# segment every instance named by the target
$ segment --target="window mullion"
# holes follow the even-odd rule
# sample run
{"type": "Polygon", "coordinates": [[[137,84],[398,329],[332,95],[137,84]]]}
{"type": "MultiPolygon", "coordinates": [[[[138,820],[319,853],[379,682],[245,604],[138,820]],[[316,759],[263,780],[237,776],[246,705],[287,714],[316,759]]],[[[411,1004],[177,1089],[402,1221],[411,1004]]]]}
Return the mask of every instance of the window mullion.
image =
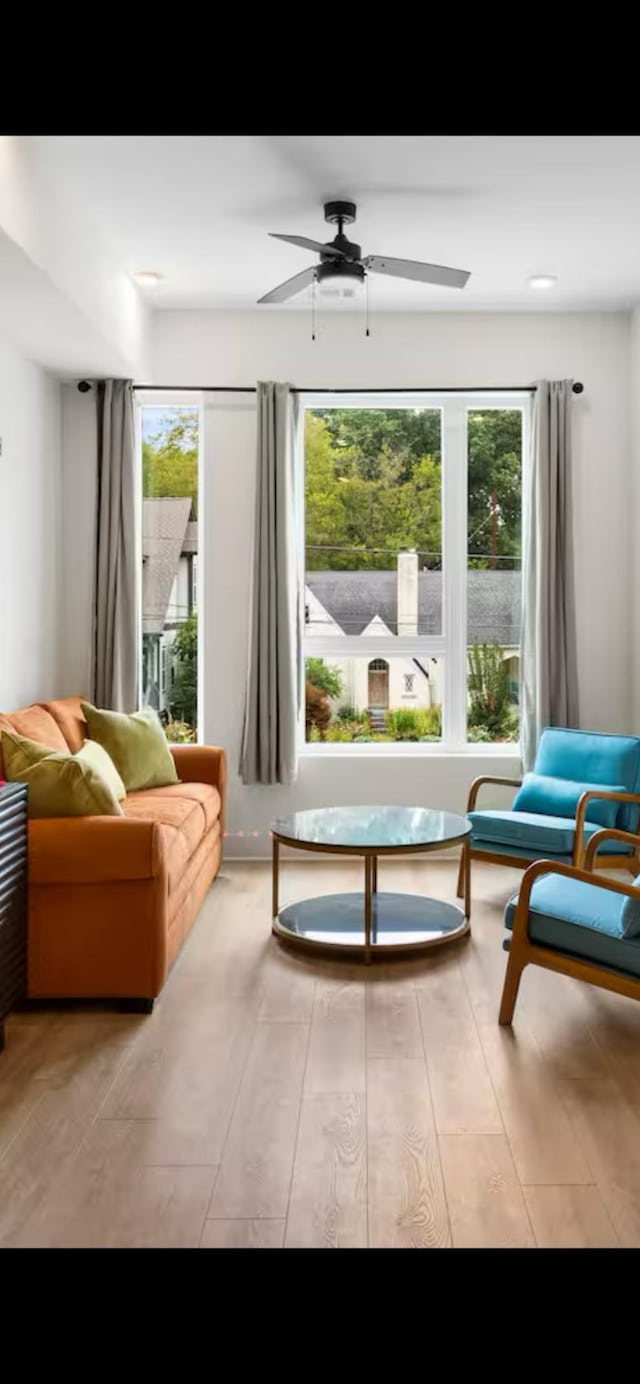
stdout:
{"type": "Polygon", "coordinates": [[[443,507],[443,627],[447,648],[444,672],[443,741],[451,747],[460,747],[466,743],[466,732],[467,557],[467,401],[455,398],[443,408],[442,467],[443,507]]]}

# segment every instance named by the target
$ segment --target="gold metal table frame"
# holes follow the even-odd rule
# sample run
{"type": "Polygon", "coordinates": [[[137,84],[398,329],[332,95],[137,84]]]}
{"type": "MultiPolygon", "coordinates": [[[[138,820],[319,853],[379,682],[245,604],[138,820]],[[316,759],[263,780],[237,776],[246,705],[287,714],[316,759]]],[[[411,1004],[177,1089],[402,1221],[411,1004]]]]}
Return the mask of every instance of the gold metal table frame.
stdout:
{"type": "Polygon", "coordinates": [[[287,836],[274,826],[271,830],[272,844],[272,931],[282,940],[307,950],[363,956],[365,964],[370,964],[376,955],[385,957],[427,950],[467,936],[470,932],[471,899],[470,895],[471,826],[459,835],[432,842],[402,845],[371,846],[318,843],[287,836]],[[364,865],[364,894],[320,896],[280,909],[280,845],[300,850],[318,853],[363,857],[364,865]],[[378,894],[378,858],[382,856],[400,856],[408,854],[425,854],[438,850],[452,848],[462,846],[460,864],[460,881],[462,885],[463,908],[427,896],[404,894],[378,894]],[[347,942],[309,937],[287,925],[287,914],[322,902],[324,896],[328,907],[338,907],[338,900],[363,900],[362,942],[347,942]],[[452,924],[447,929],[434,933],[425,927],[421,936],[419,926],[415,940],[377,942],[375,934],[375,917],[379,900],[385,900],[389,911],[401,912],[411,904],[412,913],[419,915],[422,905],[426,914],[433,908],[452,924]]]}

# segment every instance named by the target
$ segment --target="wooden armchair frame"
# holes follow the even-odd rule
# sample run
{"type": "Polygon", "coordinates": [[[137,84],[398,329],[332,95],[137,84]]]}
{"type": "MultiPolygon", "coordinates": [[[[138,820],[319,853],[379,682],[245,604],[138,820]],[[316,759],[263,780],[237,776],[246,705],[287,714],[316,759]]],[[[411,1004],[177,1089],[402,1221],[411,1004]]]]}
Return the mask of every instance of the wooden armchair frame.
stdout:
{"type": "MultiPolygon", "coordinates": [[[[595,798],[640,804],[640,795],[624,792],[616,793],[604,790],[591,789],[584,792],[579,799],[576,811],[576,824],[574,845],[571,866],[579,869],[585,857],[585,846],[583,837],[587,808],[590,800],[595,798]]],[[[627,869],[634,876],[640,873],[640,838],[612,829],[603,829],[605,836],[637,842],[637,849],[630,855],[612,854],[598,857],[598,868],[613,870],[627,869]]],[[[488,842],[488,849],[472,845],[469,852],[470,860],[477,859],[513,868],[530,866],[532,862],[529,856],[513,854],[502,854],[488,842]]],[[[475,809],[479,789],[486,783],[520,788],[522,780],[509,777],[489,776],[479,776],[471,783],[466,810],[468,814],[475,809]]],[[[464,875],[461,863],[458,877],[457,896],[462,897],[464,890],[464,875]]],[[[602,839],[602,832],[597,832],[591,839],[588,846],[602,839]]]]}
{"type": "MultiPolygon", "coordinates": [[[[640,836],[615,829],[604,828],[593,835],[588,844],[584,858],[584,868],[546,860],[540,860],[530,864],[524,874],[515,913],[499,1014],[499,1025],[508,1026],[512,1021],[522,972],[527,965],[532,964],[635,999],[640,999],[640,979],[625,976],[594,962],[576,958],[530,940],[528,926],[531,892],[536,880],[547,874],[557,874],[594,885],[605,890],[640,900],[640,888],[628,883],[603,877],[595,873],[593,865],[599,846],[605,839],[617,839],[635,847],[632,858],[636,860],[640,845],[640,836]]],[[[614,859],[619,866],[620,856],[603,858],[614,859]]],[[[625,795],[634,799],[634,795],[625,795]]]]}

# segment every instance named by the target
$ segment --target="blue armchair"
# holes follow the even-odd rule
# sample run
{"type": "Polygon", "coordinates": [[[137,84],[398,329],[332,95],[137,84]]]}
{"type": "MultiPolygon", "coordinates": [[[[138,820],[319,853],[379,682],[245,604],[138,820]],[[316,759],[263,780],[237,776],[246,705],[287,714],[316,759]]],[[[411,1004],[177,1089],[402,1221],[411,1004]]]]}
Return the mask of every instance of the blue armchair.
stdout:
{"type": "MultiPolygon", "coordinates": [[[[472,825],[470,857],[508,866],[525,866],[540,858],[580,868],[588,842],[604,828],[609,828],[607,854],[598,856],[599,868],[628,869],[633,875],[640,871],[640,842],[628,835],[637,831],[640,812],[640,738],[547,727],[540,738],[534,771],[522,780],[489,776],[478,777],[470,788],[467,812],[472,825]],[[510,785],[519,789],[509,810],[476,810],[479,788],[486,783],[510,785]]],[[[458,883],[459,896],[464,884],[462,866],[458,883]]]]}
{"type": "Polygon", "coordinates": [[[583,869],[549,860],[540,860],[529,866],[524,875],[519,895],[511,900],[505,911],[505,925],[511,934],[502,944],[509,953],[499,1015],[500,1025],[511,1025],[523,968],[533,964],[633,998],[640,999],[640,875],[631,883],[601,877],[593,871],[596,854],[603,843],[623,845],[635,856],[640,846],[640,836],[613,829],[603,829],[593,834],[586,849],[583,869]]]}

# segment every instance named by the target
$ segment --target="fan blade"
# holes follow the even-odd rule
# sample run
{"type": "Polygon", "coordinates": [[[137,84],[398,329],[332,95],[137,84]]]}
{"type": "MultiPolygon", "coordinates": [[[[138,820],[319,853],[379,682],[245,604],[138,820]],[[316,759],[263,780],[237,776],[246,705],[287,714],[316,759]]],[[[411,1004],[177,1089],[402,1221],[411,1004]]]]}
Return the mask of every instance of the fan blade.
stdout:
{"type": "Polygon", "coordinates": [[[294,236],[276,233],[269,233],[270,236],[309,250],[326,255],[332,258],[345,259],[346,257],[342,251],[330,245],[326,245],[322,243],[300,236],[294,236]]]}
{"type": "Polygon", "coordinates": [[[317,269],[313,266],[308,268],[282,283],[261,298],[257,303],[276,303],[284,301],[301,292],[313,282],[317,269]]]}
{"type": "Polygon", "coordinates": [[[376,256],[369,256],[362,261],[366,269],[372,272],[438,285],[463,289],[470,276],[470,272],[443,266],[408,260],[376,256]]]}

